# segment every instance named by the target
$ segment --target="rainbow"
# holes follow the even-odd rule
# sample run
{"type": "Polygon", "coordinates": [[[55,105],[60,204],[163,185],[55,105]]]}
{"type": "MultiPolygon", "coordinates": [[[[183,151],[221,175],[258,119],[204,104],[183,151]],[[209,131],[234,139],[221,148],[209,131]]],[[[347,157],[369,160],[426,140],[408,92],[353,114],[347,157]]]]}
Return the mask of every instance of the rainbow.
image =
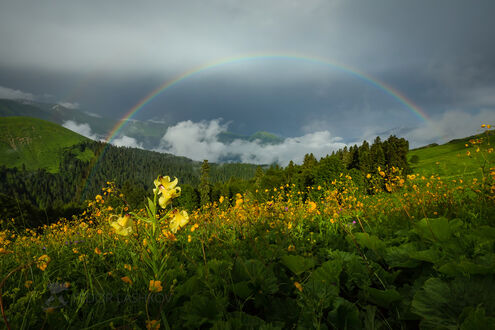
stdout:
{"type": "Polygon", "coordinates": [[[103,149],[99,157],[95,158],[90,165],[90,172],[85,182],[81,197],[83,196],[92,175],[98,162],[105,155],[106,147],[111,142],[134,116],[149,103],[159,95],[184,80],[200,73],[225,65],[234,63],[258,60],[284,60],[304,61],[320,65],[325,65],[342,71],[370,84],[395,99],[419,119],[425,122],[429,121],[429,116],[420,108],[404,95],[393,87],[350,66],[323,58],[298,54],[276,53],[257,53],[253,54],[222,58],[191,69],[162,84],[145,96],[124,115],[107,135],[105,139],[107,143],[103,149]]]}
{"type": "Polygon", "coordinates": [[[357,69],[347,65],[319,57],[294,54],[275,54],[254,54],[223,58],[194,68],[179,75],[173,79],[162,84],[152,91],[131,108],[115,126],[106,137],[106,141],[109,143],[115,138],[126,124],[134,116],[157,96],[188,78],[205,71],[210,70],[223,65],[246,61],[261,60],[270,60],[285,59],[311,62],[317,64],[329,66],[338,69],[372,85],[381,90],[395,99],[418,118],[422,121],[428,121],[429,117],[426,113],[403,94],[389,85],[362,72],[357,69]]]}

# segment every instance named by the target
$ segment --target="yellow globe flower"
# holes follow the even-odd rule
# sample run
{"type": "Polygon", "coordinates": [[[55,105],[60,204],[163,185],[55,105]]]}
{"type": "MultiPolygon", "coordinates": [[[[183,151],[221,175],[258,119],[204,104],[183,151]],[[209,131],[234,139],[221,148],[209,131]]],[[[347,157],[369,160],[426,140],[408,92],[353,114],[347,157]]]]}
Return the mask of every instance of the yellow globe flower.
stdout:
{"type": "Polygon", "coordinates": [[[161,284],[161,281],[156,280],[150,280],[149,287],[149,291],[152,292],[160,292],[164,289],[163,288],[161,284]]]}
{"type": "Polygon", "coordinates": [[[314,212],[312,211],[316,210],[317,206],[315,202],[311,201],[308,204],[308,211],[310,212],[314,212]]]}
{"type": "Polygon", "coordinates": [[[177,230],[186,225],[189,221],[189,216],[187,212],[185,211],[179,211],[181,212],[176,212],[174,216],[170,222],[169,227],[172,232],[176,234],[177,230]]]}
{"type": "Polygon", "coordinates": [[[51,258],[47,255],[46,254],[39,257],[37,263],[37,267],[43,271],[46,269],[51,260],[51,258]]]}
{"type": "Polygon", "coordinates": [[[121,215],[116,221],[110,221],[110,223],[111,227],[115,229],[116,233],[123,236],[127,236],[132,233],[132,228],[133,222],[129,214],[127,214],[122,217],[121,215]]]}

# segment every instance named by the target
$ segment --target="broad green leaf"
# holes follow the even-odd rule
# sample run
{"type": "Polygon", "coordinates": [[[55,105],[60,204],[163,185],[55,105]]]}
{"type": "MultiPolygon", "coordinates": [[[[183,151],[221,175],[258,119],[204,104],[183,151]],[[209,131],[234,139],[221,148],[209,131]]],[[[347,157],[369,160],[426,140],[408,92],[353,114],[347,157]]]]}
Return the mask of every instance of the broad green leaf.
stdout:
{"type": "Polygon", "coordinates": [[[359,311],[357,307],[352,303],[340,297],[335,300],[334,304],[334,308],[328,315],[328,320],[331,325],[336,329],[361,329],[362,327],[361,321],[359,317],[359,311]]]}
{"type": "Polygon", "coordinates": [[[272,294],[278,291],[278,287],[277,280],[271,268],[266,266],[259,260],[253,259],[244,261],[239,259],[234,266],[232,274],[234,282],[249,281],[253,288],[257,291],[261,290],[265,294],[272,294]]]}
{"type": "Polygon", "coordinates": [[[216,330],[245,329],[263,329],[267,326],[265,322],[261,318],[242,312],[235,312],[227,314],[226,321],[218,321],[213,324],[212,329],[216,330]]]}
{"type": "Polygon", "coordinates": [[[495,255],[491,254],[491,255],[478,258],[476,263],[470,260],[465,259],[458,261],[446,263],[439,268],[438,271],[447,275],[454,276],[459,276],[481,274],[495,274],[495,255]]]}
{"type": "Polygon", "coordinates": [[[366,247],[372,250],[381,257],[385,253],[386,244],[376,236],[370,235],[367,233],[355,233],[355,238],[359,245],[366,247]]]}
{"type": "Polygon", "coordinates": [[[198,328],[207,323],[214,323],[215,320],[219,319],[225,310],[227,305],[226,297],[221,298],[202,295],[192,295],[190,301],[185,303],[183,308],[184,312],[180,315],[184,321],[184,326],[188,328],[198,328]]]}
{"type": "Polygon", "coordinates": [[[417,267],[420,263],[416,260],[413,259],[409,256],[413,253],[417,252],[417,249],[414,243],[406,243],[401,245],[388,247],[385,252],[385,256],[384,257],[389,267],[394,267],[413,268],[417,267]]]}
{"type": "Polygon", "coordinates": [[[234,283],[233,286],[233,291],[235,295],[243,299],[247,298],[254,293],[254,292],[250,285],[248,281],[241,281],[243,282],[234,283]]]}
{"type": "Polygon", "coordinates": [[[338,260],[330,260],[324,263],[311,274],[311,278],[315,280],[323,283],[327,283],[333,285],[339,286],[339,277],[343,267],[342,261],[338,260]]]}
{"type": "Polygon", "coordinates": [[[435,241],[442,242],[446,241],[452,237],[452,235],[460,231],[463,225],[462,221],[458,219],[450,220],[450,221],[443,217],[441,218],[424,218],[415,224],[413,231],[417,234],[423,239],[429,241],[435,241]]]}
{"type": "Polygon", "coordinates": [[[412,312],[416,314],[422,318],[421,326],[427,328],[453,328],[457,329],[462,319],[462,314],[465,309],[469,307],[483,306],[487,311],[487,315],[494,315],[495,311],[495,297],[493,293],[495,289],[495,278],[492,276],[478,276],[474,275],[469,278],[463,277],[457,277],[450,281],[444,281],[438,278],[431,278],[426,281],[421,289],[415,293],[412,303],[412,312]]]}
{"type": "Polygon", "coordinates": [[[476,309],[472,308],[469,308],[469,313],[462,324],[460,328],[462,330],[475,330],[479,329],[494,330],[495,328],[495,317],[485,316],[486,312],[485,309],[481,307],[477,307],[476,309]]]}
{"type": "Polygon", "coordinates": [[[312,309],[324,309],[330,307],[337,296],[338,298],[340,282],[339,279],[342,268],[342,262],[339,260],[331,260],[322,264],[320,267],[313,271],[308,281],[304,284],[302,294],[307,302],[307,308],[312,309]]]}
{"type": "Polygon", "coordinates": [[[381,290],[373,288],[369,288],[366,290],[368,295],[367,298],[369,301],[381,307],[389,308],[392,303],[397,302],[401,300],[401,296],[397,290],[393,289],[381,290]]]}
{"type": "Polygon", "coordinates": [[[354,253],[346,252],[338,250],[334,250],[329,253],[330,258],[342,261],[343,269],[341,277],[342,285],[346,285],[345,286],[347,290],[353,290],[356,286],[360,288],[364,288],[368,287],[371,283],[370,277],[370,273],[365,262],[362,257],[357,255],[354,253]]]}
{"type": "Polygon", "coordinates": [[[295,275],[299,275],[315,266],[315,260],[312,258],[306,258],[301,256],[293,255],[286,255],[281,258],[281,263],[291,270],[295,275]]]}
{"type": "Polygon", "coordinates": [[[442,257],[441,253],[438,251],[434,249],[427,249],[429,250],[415,251],[410,253],[409,256],[410,258],[423,261],[429,262],[435,264],[439,263],[441,261],[442,257]]]}

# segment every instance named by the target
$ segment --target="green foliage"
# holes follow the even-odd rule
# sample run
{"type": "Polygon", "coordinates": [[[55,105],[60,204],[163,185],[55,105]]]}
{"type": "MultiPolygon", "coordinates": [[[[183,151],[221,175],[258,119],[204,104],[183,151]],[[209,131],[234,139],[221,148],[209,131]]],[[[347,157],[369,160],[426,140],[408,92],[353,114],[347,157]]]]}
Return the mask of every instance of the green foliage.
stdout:
{"type": "Polygon", "coordinates": [[[205,205],[211,202],[211,198],[210,196],[211,190],[211,186],[209,180],[209,175],[210,167],[208,163],[208,160],[204,160],[202,164],[201,169],[200,181],[198,189],[200,193],[200,201],[201,205],[205,205]]]}
{"type": "Polygon", "coordinates": [[[296,255],[286,255],[281,258],[281,263],[291,270],[295,275],[299,275],[308,270],[314,267],[316,263],[314,259],[310,258],[306,258],[296,255]]]}
{"type": "Polygon", "coordinates": [[[2,155],[0,165],[4,165],[10,167],[24,168],[28,170],[36,170],[40,168],[45,168],[50,172],[55,173],[59,171],[59,164],[63,158],[64,149],[84,141],[88,141],[88,139],[61,126],[39,119],[24,117],[2,117],[0,120],[0,154],[2,155]]]}

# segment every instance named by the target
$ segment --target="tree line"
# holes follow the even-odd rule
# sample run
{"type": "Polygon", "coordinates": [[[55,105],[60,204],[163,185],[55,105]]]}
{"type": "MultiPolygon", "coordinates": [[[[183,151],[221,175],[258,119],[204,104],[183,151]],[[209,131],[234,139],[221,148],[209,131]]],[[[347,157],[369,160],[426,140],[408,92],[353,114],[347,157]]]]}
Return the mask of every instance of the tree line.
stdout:
{"type": "Polygon", "coordinates": [[[154,179],[160,174],[179,178],[182,193],[177,202],[182,207],[192,210],[223,197],[228,201],[238,193],[261,191],[287,184],[293,185],[301,191],[313,186],[324,186],[339,177],[341,173],[350,175],[366,190],[365,176],[378,168],[397,167],[407,173],[411,172],[406,157],[409,150],[409,143],[405,139],[391,136],[383,142],[378,136],[371,145],[365,141],[359,146],[346,147],[318,160],[310,153],[305,155],[303,163],[299,165],[290,162],[285,168],[274,164],[270,166],[260,166],[239,163],[219,164],[192,161],[188,158],[131,148],[117,147],[101,142],[84,142],[65,150],[57,173],[50,173],[43,169],[29,171],[24,168],[12,168],[0,167],[0,214],[3,221],[14,217],[28,226],[36,226],[53,221],[61,217],[69,218],[73,215],[82,212],[85,207],[85,201],[93,199],[109,181],[113,181],[126,197],[126,201],[134,208],[142,207],[145,197],[151,193],[154,179]],[[89,160],[77,156],[88,152],[93,155],[89,160]]]}

